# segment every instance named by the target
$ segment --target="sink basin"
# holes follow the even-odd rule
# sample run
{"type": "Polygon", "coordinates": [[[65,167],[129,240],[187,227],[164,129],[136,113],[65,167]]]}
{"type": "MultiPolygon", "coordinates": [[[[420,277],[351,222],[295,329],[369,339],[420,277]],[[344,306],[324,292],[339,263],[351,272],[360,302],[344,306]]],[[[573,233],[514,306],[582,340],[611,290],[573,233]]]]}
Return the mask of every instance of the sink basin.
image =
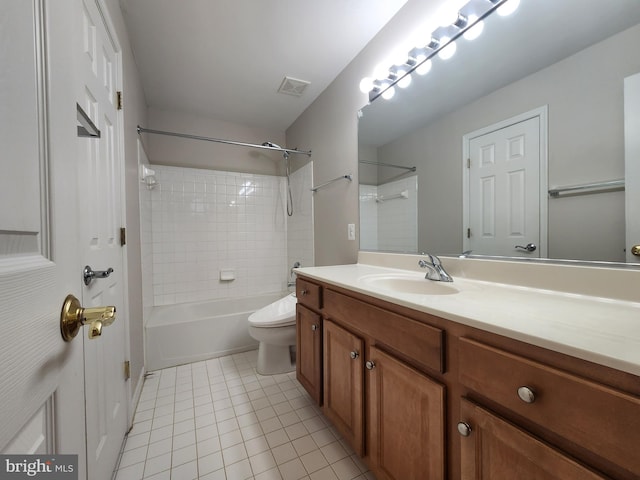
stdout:
{"type": "Polygon", "coordinates": [[[428,295],[444,295],[455,294],[459,292],[450,282],[442,282],[425,279],[423,275],[399,274],[385,274],[383,275],[371,275],[361,278],[362,283],[370,287],[400,293],[404,293],[428,295]]]}

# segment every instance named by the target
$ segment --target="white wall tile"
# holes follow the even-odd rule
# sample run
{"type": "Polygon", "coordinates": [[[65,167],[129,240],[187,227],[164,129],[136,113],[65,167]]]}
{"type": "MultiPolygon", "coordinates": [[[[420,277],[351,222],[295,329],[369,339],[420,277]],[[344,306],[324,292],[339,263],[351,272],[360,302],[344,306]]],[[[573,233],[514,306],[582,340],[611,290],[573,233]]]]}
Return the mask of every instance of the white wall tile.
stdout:
{"type": "Polygon", "coordinates": [[[154,165],[158,186],[143,199],[145,192],[141,191],[141,210],[146,236],[142,245],[148,281],[154,305],[246,296],[285,290],[292,257],[306,265],[313,265],[313,221],[311,200],[311,165],[297,171],[291,176],[292,191],[296,192],[294,200],[295,217],[286,217],[285,179],[281,177],[154,165]],[[219,280],[220,269],[232,269],[235,273],[235,280],[228,282],[219,280]]]}

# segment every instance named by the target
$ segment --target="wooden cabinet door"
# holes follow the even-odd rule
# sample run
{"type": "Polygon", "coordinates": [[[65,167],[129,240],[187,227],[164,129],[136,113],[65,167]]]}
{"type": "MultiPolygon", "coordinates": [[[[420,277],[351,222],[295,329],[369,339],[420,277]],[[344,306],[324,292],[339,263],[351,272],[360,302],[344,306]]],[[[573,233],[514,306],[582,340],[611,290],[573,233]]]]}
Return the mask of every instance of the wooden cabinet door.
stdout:
{"type": "Polygon", "coordinates": [[[322,380],[322,320],[320,315],[299,304],[297,306],[297,336],[296,359],[296,376],[299,381],[319,406],[321,404],[322,380]]]}
{"type": "Polygon", "coordinates": [[[469,435],[461,439],[461,480],[559,480],[602,480],[606,478],[578,463],[558,450],[544,443],[523,430],[470,401],[461,399],[461,420],[471,428],[469,435]]]}
{"type": "Polygon", "coordinates": [[[364,344],[362,339],[330,321],[325,320],[323,331],[324,357],[324,401],[323,412],[359,455],[363,454],[364,449],[363,440],[363,365],[362,361],[364,344]]]}
{"type": "Polygon", "coordinates": [[[445,387],[395,358],[371,346],[366,367],[369,372],[368,406],[370,414],[368,426],[370,430],[370,455],[377,467],[375,473],[378,480],[439,480],[444,478],[445,450],[444,415],[445,387]]]}

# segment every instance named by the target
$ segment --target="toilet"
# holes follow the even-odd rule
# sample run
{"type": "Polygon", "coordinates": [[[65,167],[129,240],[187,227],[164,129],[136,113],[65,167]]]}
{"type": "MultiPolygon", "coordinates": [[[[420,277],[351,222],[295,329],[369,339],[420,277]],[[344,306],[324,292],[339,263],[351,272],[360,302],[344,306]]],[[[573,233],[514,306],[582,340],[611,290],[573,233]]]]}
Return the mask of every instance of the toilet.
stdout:
{"type": "Polygon", "coordinates": [[[295,370],[295,356],[291,347],[296,345],[296,305],[297,301],[294,292],[281,299],[256,311],[248,316],[249,333],[255,340],[259,341],[259,347],[257,363],[257,373],[264,375],[271,375],[290,372],[295,370]]]}

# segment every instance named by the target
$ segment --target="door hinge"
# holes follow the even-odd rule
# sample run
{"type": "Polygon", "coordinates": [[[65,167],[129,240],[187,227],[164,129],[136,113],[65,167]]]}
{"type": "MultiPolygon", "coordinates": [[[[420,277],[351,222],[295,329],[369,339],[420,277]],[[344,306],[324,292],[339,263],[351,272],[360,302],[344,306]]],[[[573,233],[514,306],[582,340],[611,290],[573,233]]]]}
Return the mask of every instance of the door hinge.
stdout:
{"type": "Polygon", "coordinates": [[[471,161],[469,157],[467,160],[467,168],[470,169],[471,165],[471,161]]]}
{"type": "Polygon", "coordinates": [[[469,228],[467,228],[467,238],[470,238],[471,236],[471,229],[469,228]]]}
{"type": "Polygon", "coordinates": [[[125,380],[129,380],[131,378],[130,367],[130,360],[129,362],[128,360],[124,362],[124,374],[125,380]]]}
{"type": "Polygon", "coordinates": [[[122,91],[117,91],[116,94],[116,106],[117,110],[122,110],[123,108],[123,95],[122,91]]]}
{"type": "Polygon", "coordinates": [[[121,227],[120,230],[120,244],[121,246],[125,246],[126,244],[126,229],[125,227],[121,227]]]}

